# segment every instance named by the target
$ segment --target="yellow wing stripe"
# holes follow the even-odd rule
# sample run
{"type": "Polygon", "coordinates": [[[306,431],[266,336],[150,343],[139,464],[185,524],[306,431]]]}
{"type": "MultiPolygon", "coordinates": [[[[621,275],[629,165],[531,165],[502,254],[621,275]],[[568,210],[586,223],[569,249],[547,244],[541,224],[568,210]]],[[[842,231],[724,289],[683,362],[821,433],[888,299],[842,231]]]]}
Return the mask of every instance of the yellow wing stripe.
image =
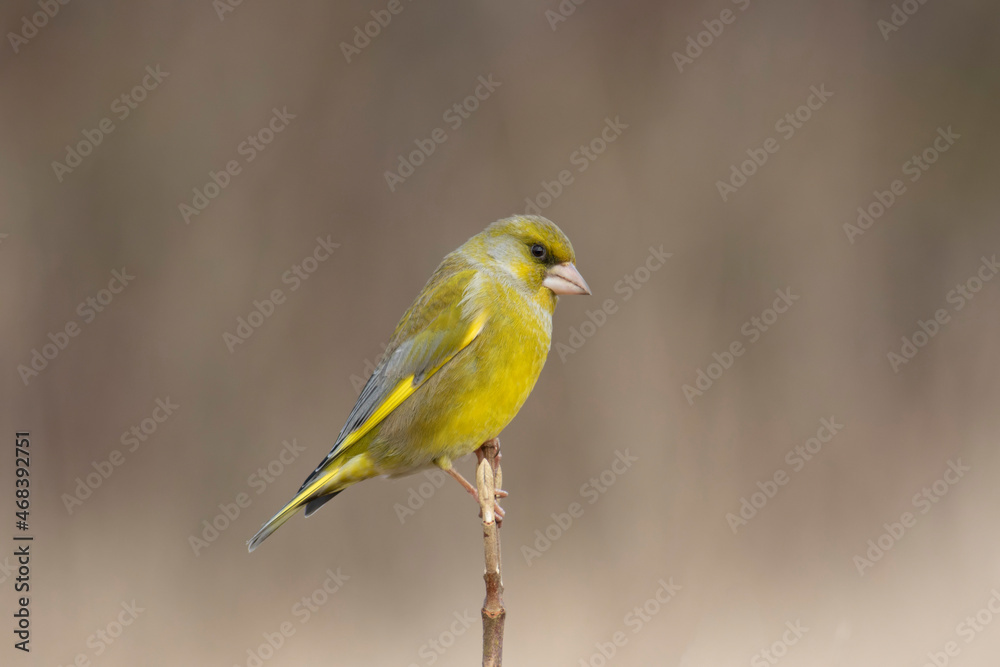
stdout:
{"type": "MultiPolygon", "coordinates": [[[[345,465],[333,467],[322,474],[300,492],[284,507],[262,527],[248,543],[250,552],[254,550],[259,544],[290,518],[292,514],[319,492],[332,490],[327,487],[332,481],[342,488],[362,479],[378,474],[367,454],[359,454],[350,459],[345,465]]],[[[485,325],[488,315],[482,311],[473,321],[456,352],[445,359],[426,374],[420,384],[414,385],[414,374],[399,382],[382,403],[365,422],[347,436],[341,446],[345,450],[365,435],[419,388],[432,375],[477,337],[485,325]]]]}
{"type": "MultiPolygon", "coordinates": [[[[479,335],[485,325],[487,318],[487,313],[482,310],[473,321],[467,333],[460,346],[458,351],[465,348],[469,344],[479,335]]],[[[441,364],[442,366],[447,360],[441,364]]]]}
{"type": "MultiPolygon", "coordinates": [[[[425,374],[424,379],[420,384],[414,384],[414,374],[409,376],[400,381],[368,419],[346,437],[341,447],[343,451],[359,440],[384,419],[423,384],[429,377],[435,373],[455,355],[453,354],[425,374]]],[[[481,332],[487,319],[486,313],[482,312],[473,321],[455,354],[469,345],[481,332]]]]}
{"type": "MultiPolygon", "coordinates": [[[[414,385],[412,374],[399,382],[373,414],[354,431],[349,434],[341,445],[341,449],[345,450],[365,435],[419,388],[420,385],[414,385]]],[[[323,474],[296,496],[289,505],[294,505],[299,498],[308,498],[311,494],[320,489],[338,472],[340,468],[335,468],[323,474]]],[[[473,321],[457,352],[466,347],[481,333],[487,319],[486,313],[482,312],[473,321]]],[[[451,355],[425,375],[424,382],[454,356],[451,355]]]]}
{"type": "Polygon", "coordinates": [[[346,437],[341,447],[345,450],[366,434],[379,423],[415,391],[417,387],[413,385],[413,374],[400,381],[368,419],[346,437]]]}

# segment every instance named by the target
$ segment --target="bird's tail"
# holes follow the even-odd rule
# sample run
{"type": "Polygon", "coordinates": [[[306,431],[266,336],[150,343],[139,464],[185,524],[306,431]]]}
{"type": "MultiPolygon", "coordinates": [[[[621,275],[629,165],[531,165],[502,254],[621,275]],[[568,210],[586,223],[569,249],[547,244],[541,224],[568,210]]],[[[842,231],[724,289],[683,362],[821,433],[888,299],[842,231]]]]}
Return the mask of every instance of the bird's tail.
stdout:
{"type": "Polygon", "coordinates": [[[294,515],[309,499],[304,490],[298,494],[275,515],[264,524],[248,543],[248,551],[252,552],[268,537],[294,515]]]}
{"type": "Polygon", "coordinates": [[[294,515],[302,506],[307,506],[307,514],[311,513],[325,502],[352,484],[375,475],[367,454],[361,454],[351,458],[343,465],[332,467],[322,472],[306,485],[276,514],[264,524],[248,543],[248,551],[253,552],[261,543],[294,515]],[[308,510],[308,505],[312,505],[312,511],[308,510]]]}

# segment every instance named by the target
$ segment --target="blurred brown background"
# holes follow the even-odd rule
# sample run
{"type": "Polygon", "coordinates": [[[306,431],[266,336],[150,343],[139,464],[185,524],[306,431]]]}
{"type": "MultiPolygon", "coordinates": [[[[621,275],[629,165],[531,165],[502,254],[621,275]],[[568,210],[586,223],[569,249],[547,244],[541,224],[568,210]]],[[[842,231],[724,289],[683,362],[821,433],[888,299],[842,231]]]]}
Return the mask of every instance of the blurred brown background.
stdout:
{"type": "MultiPolygon", "coordinates": [[[[531,197],[570,235],[594,297],[564,299],[555,316],[554,343],[567,345],[608,298],[615,310],[572,354],[553,352],[531,399],[504,434],[506,654],[509,665],[767,665],[924,665],[932,654],[952,665],[995,665],[1000,655],[1000,622],[986,606],[1000,583],[998,444],[1000,281],[986,282],[971,300],[949,294],[1000,250],[996,177],[1000,16],[991,1],[903,3],[916,12],[885,40],[878,22],[893,20],[891,2],[587,2],[556,24],[557,2],[401,2],[388,24],[347,62],[343,49],[388,3],[244,2],[229,12],[206,0],[184,3],[69,2],[24,42],[7,36],[0,50],[0,234],[4,429],[32,434],[32,653],[12,650],[12,575],[2,570],[3,664],[69,665],[81,655],[96,665],[479,665],[482,545],[474,506],[452,481],[437,490],[425,475],[359,485],[306,521],[298,516],[250,557],[244,542],[285,502],[332,444],[363,380],[399,317],[443,256],[492,220],[525,210],[531,197]],[[286,299],[232,354],[222,337],[276,288],[286,299]],[[906,190],[853,244],[843,228],[898,178],[906,190]],[[716,185],[771,137],[779,149],[724,202],[716,185]],[[887,357],[941,308],[949,318],[912,360],[894,370],[887,357]],[[393,192],[384,177],[437,128],[448,138],[393,192]],[[43,370],[25,382],[17,370],[72,320],[81,329],[43,370]],[[686,400],[686,385],[738,340],[745,350],[703,395],[686,400]],[[240,171],[188,225],[180,210],[232,159],[240,171]],[[313,251],[318,236],[340,245],[296,291],[281,276],[313,251]],[[914,183],[902,166],[950,128],[959,137],[914,183]],[[444,114],[490,76],[500,84],[456,129],[444,114]],[[618,284],[660,246],[674,255],[631,295],[618,284]],[[269,124],[275,109],[295,116],[252,161],[240,144],[269,124]],[[105,117],[115,126],[71,172],[54,169],[105,117]],[[794,453],[832,417],[843,429],[799,470],[794,453]],[[85,499],[67,509],[67,497],[116,451],[120,465],[85,499]],[[813,85],[833,94],[790,135],[775,124],[807,103],[813,85]],[[593,163],[575,151],[600,136],[607,118],[628,125],[593,163]],[[167,398],[179,407],[131,452],[131,434],[167,398]],[[123,266],[135,279],[98,313],[87,305],[123,266]],[[786,287],[799,299],[764,332],[752,324],[786,287]],[[122,119],[122,100],[157,65],[167,75],[122,119]],[[729,524],[761,483],[774,496],[734,533],[729,524]],[[638,460],[600,494],[592,483],[625,451],[638,460]],[[552,202],[538,196],[563,170],[574,179],[552,202]],[[584,511],[566,530],[549,525],[575,501],[584,511]],[[882,534],[906,511],[916,518],[898,540],[882,534]],[[869,567],[856,564],[881,538],[891,549],[869,567]],[[662,580],[682,587],[669,603],[652,602],[662,580]],[[191,546],[213,520],[225,528],[209,545],[191,546]],[[114,624],[133,599],[143,611],[123,630],[114,624]],[[337,569],[348,577],[333,595],[317,592],[337,569]],[[250,501],[233,520],[218,518],[242,494],[250,501]],[[942,483],[949,460],[970,470],[942,483]],[[303,596],[324,601],[305,618],[303,596]],[[674,52],[697,54],[679,72],[674,52]],[[398,509],[430,495],[413,515],[398,509]]],[[[0,10],[2,32],[21,34],[39,4],[18,0],[0,10]]],[[[13,451],[4,451],[2,535],[13,534],[13,451]]]]}

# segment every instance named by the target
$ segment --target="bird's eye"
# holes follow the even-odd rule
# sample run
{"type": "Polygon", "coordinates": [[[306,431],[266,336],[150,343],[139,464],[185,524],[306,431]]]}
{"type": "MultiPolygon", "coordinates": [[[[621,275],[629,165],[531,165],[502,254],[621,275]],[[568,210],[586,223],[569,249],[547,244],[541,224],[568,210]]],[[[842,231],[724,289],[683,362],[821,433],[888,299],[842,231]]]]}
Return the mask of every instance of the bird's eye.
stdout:
{"type": "Polygon", "coordinates": [[[533,257],[539,260],[545,260],[549,254],[546,249],[543,245],[535,243],[531,246],[530,250],[533,257]]]}

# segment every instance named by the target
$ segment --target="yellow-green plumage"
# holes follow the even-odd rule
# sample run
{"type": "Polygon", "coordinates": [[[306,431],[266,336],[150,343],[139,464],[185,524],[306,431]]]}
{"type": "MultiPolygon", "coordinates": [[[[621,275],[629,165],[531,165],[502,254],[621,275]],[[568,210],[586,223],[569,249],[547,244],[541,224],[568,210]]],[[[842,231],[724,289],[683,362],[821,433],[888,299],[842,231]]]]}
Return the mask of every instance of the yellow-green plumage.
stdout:
{"type": "Polygon", "coordinates": [[[574,267],[575,255],[569,240],[552,222],[536,216],[519,216],[495,222],[446,257],[398,324],[381,361],[367,383],[329,455],[305,481],[297,495],[250,540],[251,551],[304,505],[308,516],[338,492],[359,481],[379,475],[400,476],[434,465],[449,470],[452,460],[467,455],[501,432],[519,411],[538,379],[549,350],[556,293],[590,293],[574,267]]]}

